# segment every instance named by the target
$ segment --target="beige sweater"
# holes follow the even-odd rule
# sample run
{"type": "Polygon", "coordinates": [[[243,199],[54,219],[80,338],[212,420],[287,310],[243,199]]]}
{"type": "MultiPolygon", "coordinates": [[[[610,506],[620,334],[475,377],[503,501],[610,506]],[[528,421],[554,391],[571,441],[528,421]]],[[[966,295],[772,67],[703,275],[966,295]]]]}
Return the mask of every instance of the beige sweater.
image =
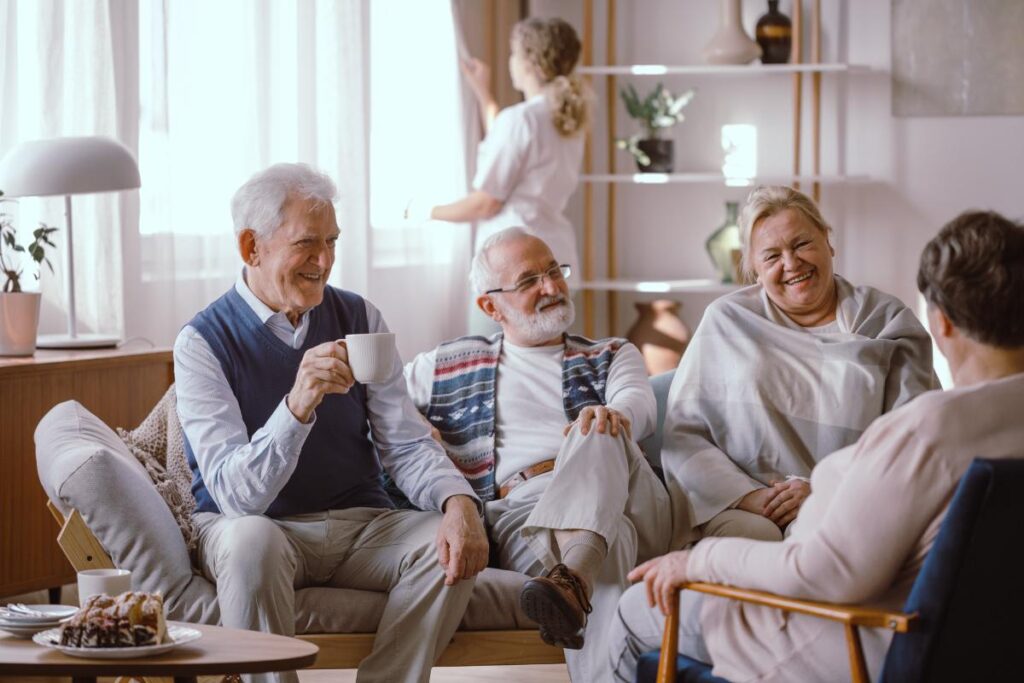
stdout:
{"type": "MultiPolygon", "coordinates": [[[[772,543],[733,538],[709,538],[696,544],[687,570],[692,580],[722,583],[797,597],[831,602],[871,604],[900,609],[935,537],[959,480],[973,458],[1024,458],[1024,373],[964,388],[924,394],[904,407],[876,420],[856,443],[825,458],[811,474],[812,493],[801,510],[793,532],[783,543],[772,543]]],[[[737,683],[750,680],[827,681],[848,679],[848,659],[841,625],[720,599],[708,599],[700,615],[704,636],[717,674],[737,683]]],[[[861,629],[871,678],[878,677],[891,632],[861,629]]]]}

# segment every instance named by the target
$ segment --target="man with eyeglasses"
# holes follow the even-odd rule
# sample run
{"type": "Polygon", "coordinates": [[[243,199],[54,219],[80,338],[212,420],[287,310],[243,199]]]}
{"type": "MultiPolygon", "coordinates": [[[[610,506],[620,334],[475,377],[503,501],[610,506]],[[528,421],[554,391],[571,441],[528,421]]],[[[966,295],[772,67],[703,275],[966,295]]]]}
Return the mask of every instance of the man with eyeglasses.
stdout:
{"type": "Polygon", "coordinates": [[[521,228],[509,228],[490,237],[475,257],[470,276],[479,307],[503,329],[492,337],[469,336],[449,341],[413,360],[404,370],[412,399],[484,504],[485,521],[497,565],[535,577],[524,583],[519,600],[524,613],[539,624],[544,641],[564,648],[572,681],[601,681],[611,679],[604,639],[621,593],[629,586],[625,576],[638,561],[667,548],[670,522],[667,493],[635,444],[655,428],[656,404],[639,351],[625,340],[613,338],[594,341],[567,334],[575,315],[566,280],[571,266],[557,263],[546,243],[521,228]]]}

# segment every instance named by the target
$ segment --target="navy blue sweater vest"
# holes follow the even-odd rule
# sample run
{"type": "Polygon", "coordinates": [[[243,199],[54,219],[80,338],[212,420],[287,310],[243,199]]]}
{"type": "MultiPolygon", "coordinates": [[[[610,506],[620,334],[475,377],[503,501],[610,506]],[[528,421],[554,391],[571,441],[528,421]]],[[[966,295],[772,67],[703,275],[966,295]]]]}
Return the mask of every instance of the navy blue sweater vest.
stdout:
{"type": "MultiPolygon", "coordinates": [[[[189,323],[211,347],[239,404],[249,438],[262,427],[292,387],[303,355],[309,349],[322,343],[339,339],[350,333],[364,333],[368,331],[365,303],[358,295],[327,286],[321,304],[310,310],[308,334],[301,348],[294,349],[277,338],[233,288],[200,313],[189,323]]],[[[328,394],[316,410],[316,421],[302,447],[297,465],[289,480],[265,513],[270,518],[362,506],[384,508],[394,507],[381,485],[381,466],[369,437],[365,387],[358,383],[346,395],[328,394]]],[[[196,500],[196,511],[220,512],[205,485],[191,446],[185,438],[186,453],[193,475],[192,490],[196,500]]]]}

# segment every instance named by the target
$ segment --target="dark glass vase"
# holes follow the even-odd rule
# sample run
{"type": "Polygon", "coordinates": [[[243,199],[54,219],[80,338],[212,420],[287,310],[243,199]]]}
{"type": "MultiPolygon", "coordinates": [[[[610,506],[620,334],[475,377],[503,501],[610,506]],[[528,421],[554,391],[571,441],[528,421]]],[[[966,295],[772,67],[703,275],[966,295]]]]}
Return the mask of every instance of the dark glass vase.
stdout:
{"type": "Polygon", "coordinates": [[[792,27],[790,19],[778,10],[779,0],[768,0],[769,11],[758,20],[755,33],[756,39],[762,50],[761,62],[765,64],[779,64],[789,62],[792,42],[792,27]]]}
{"type": "Polygon", "coordinates": [[[674,149],[673,140],[649,138],[638,141],[637,146],[649,159],[650,163],[646,166],[637,161],[638,170],[645,173],[672,173],[674,166],[674,149]]]}

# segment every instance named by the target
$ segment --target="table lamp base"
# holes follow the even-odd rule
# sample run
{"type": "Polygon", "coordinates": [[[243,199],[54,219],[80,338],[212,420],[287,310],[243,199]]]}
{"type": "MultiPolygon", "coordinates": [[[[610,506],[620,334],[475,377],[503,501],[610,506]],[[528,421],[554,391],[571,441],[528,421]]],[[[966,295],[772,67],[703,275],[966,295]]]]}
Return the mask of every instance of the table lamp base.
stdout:
{"type": "Polygon", "coordinates": [[[66,334],[51,334],[49,335],[40,335],[37,340],[36,347],[44,349],[89,349],[114,347],[122,341],[116,337],[94,334],[79,334],[73,337],[66,334]]]}

